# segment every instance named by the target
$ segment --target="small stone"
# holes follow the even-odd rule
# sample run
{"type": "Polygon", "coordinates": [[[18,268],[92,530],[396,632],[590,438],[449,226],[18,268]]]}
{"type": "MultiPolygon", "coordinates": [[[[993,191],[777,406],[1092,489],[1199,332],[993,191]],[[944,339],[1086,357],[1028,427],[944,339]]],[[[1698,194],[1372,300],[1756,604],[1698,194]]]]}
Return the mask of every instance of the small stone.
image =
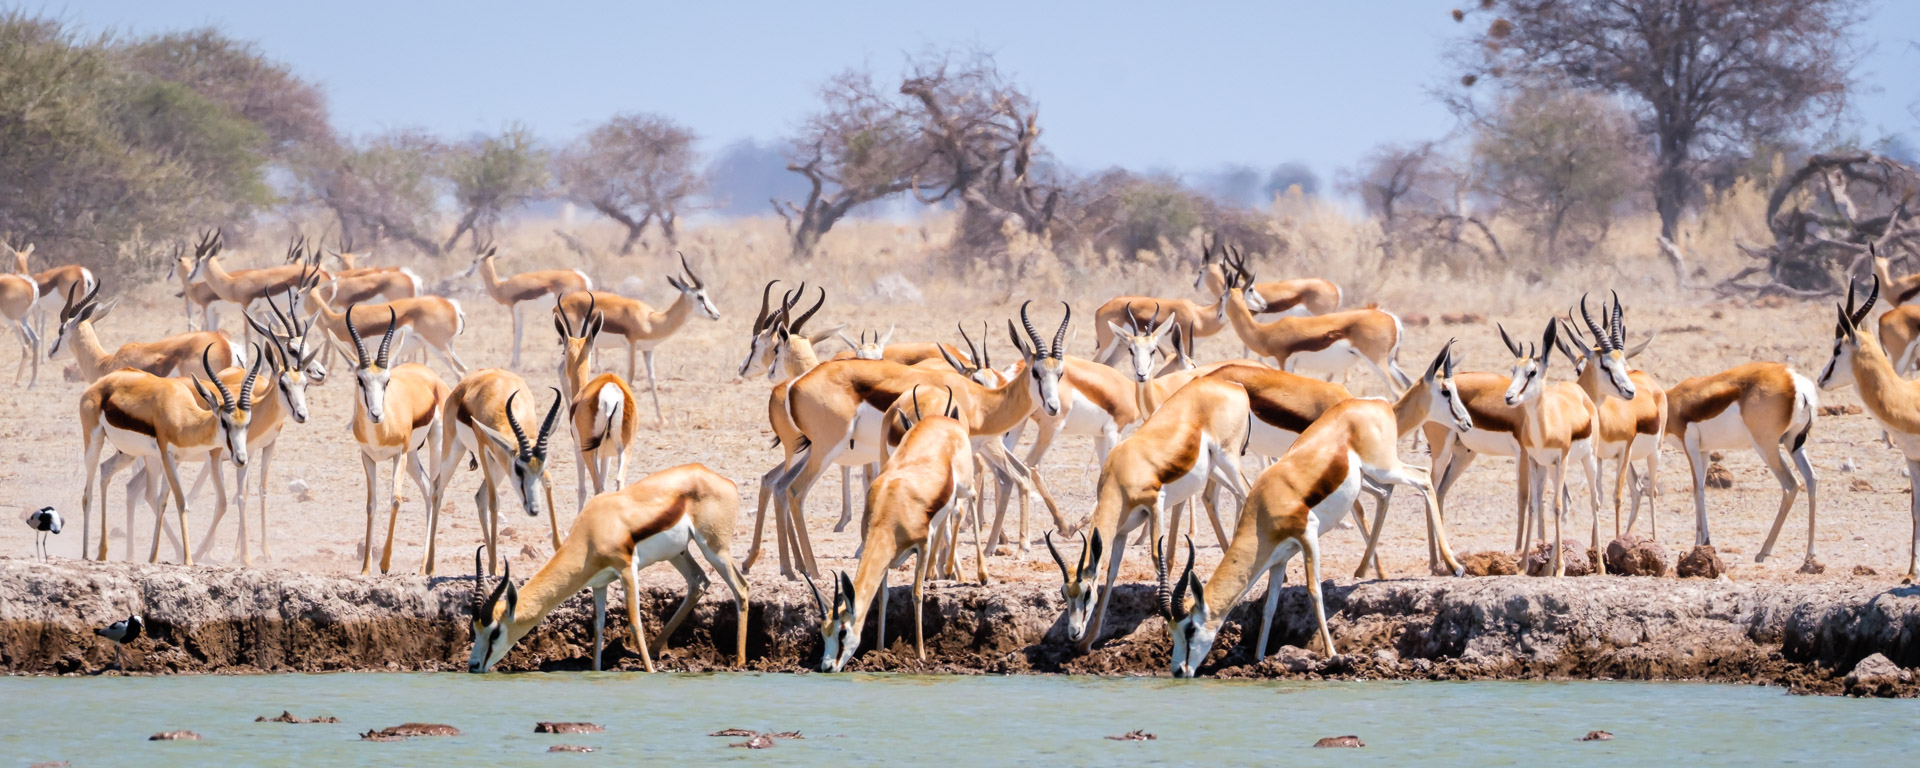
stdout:
{"type": "Polygon", "coordinates": [[[554,745],[549,747],[548,753],[591,753],[597,751],[597,748],[589,746],[569,745],[554,745]]]}
{"type": "Polygon", "coordinates": [[[1702,545],[1694,548],[1681,557],[1675,569],[1675,574],[1682,578],[1699,578],[1716,579],[1727,571],[1726,567],[1712,545],[1702,545]]]}
{"type": "Polygon", "coordinates": [[[587,722],[551,722],[541,721],[536,724],[535,732],[546,734],[564,734],[597,733],[605,732],[605,728],[599,725],[587,722]]]}
{"type": "Polygon", "coordinates": [[[1731,489],[1734,484],[1732,473],[1723,465],[1716,462],[1709,466],[1704,481],[1706,487],[1716,489],[1731,489]]]}
{"type": "Polygon", "coordinates": [[[1321,665],[1321,661],[1308,650],[1296,646],[1284,645],[1268,658],[1268,662],[1284,668],[1290,673],[1299,674],[1315,670],[1321,665]]]}
{"type": "Polygon", "coordinates": [[[1851,473],[1858,470],[1858,465],[1854,462],[1852,458],[1848,458],[1841,461],[1838,467],[1839,471],[1843,473],[1851,473]]]}
{"type": "Polygon", "coordinates": [[[186,730],[176,730],[157,733],[149,737],[148,741],[167,741],[180,740],[197,741],[203,739],[200,735],[192,731],[186,730]]]}
{"type": "Polygon", "coordinates": [[[1517,575],[1520,571],[1517,561],[1510,553],[1498,551],[1485,551],[1468,554],[1461,562],[1467,574],[1475,577],[1517,575]]]}
{"type": "Polygon", "coordinates": [[[1633,576],[1664,576],[1667,570],[1667,553],[1659,543],[1642,538],[1636,535],[1627,535],[1608,543],[1604,560],[1609,573],[1633,576]]]}
{"type": "Polygon", "coordinates": [[[338,723],[339,721],[336,717],[328,716],[309,718],[301,718],[291,715],[290,711],[284,711],[278,716],[270,718],[263,716],[257,717],[255,722],[267,722],[301,724],[328,723],[338,723]]]}
{"type": "Polygon", "coordinates": [[[1104,737],[1109,740],[1122,741],[1152,741],[1157,740],[1157,735],[1136,729],[1127,733],[1115,736],[1113,735],[1104,737]]]}
{"type": "Polygon", "coordinates": [[[1876,576],[1877,572],[1873,569],[1864,565],[1855,565],[1852,570],[1853,576],[1876,576]]]}
{"type": "Polygon", "coordinates": [[[1614,735],[1608,731],[1600,730],[1595,730],[1589,732],[1579,740],[1583,742],[1600,741],[1609,741],[1614,739],[1614,735]]]}
{"type": "Polygon", "coordinates": [[[1848,694],[1860,696],[1872,696],[1891,695],[1893,687],[1907,680],[1910,674],[1896,665],[1883,654],[1875,653],[1859,661],[1844,679],[1848,694]]]}
{"type": "Polygon", "coordinates": [[[1402,325],[1406,327],[1426,327],[1431,324],[1431,319],[1428,315],[1418,312],[1408,312],[1401,315],[1400,318],[1402,325]]]}
{"type": "Polygon", "coordinates": [[[1365,743],[1358,737],[1354,735],[1346,735],[1342,736],[1321,738],[1313,744],[1313,748],[1356,748],[1365,747],[1365,743]]]}
{"type": "Polygon", "coordinates": [[[1872,492],[1874,489],[1870,481],[1863,477],[1852,477],[1849,483],[1849,490],[1855,492],[1872,492]]]}
{"type": "Polygon", "coordinates": [[[1713,451],[1709,453],[1708,457],[1711,462],[1720,462],[1724,460],[1724,453],[1719,451],[1713,451]]]}
{"type": "Polygon", "coordinates": [[[763,749],[771,748],[776,745],[774,738],[769,734],[756,734],[747,741],[728,744],[732,748],[763,749]]]}

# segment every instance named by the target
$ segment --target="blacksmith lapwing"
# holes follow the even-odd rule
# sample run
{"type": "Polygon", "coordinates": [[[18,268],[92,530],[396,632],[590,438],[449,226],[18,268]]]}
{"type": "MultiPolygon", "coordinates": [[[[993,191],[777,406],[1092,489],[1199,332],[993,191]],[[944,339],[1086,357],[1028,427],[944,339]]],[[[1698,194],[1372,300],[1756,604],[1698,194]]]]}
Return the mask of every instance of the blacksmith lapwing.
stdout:
{"type": "Polygon", "coordinates": [[[63,521],[56,509],[50,505],[29,513],[24,520],[36,532],[36,555],[43,560],[47,559],[46,544],[47,536],[61,532],[63,521]]]}
{"type": "Polygon", "coordinates": [[[123,673],[126,669],[124,658],[124,646],[140,637],[144,629],[144,623],[141,617],[136,614],[124,620],[115,622],[106,627],[94,630],[94,634],[113,641],[116,645],[116,660],[123,673]]]}

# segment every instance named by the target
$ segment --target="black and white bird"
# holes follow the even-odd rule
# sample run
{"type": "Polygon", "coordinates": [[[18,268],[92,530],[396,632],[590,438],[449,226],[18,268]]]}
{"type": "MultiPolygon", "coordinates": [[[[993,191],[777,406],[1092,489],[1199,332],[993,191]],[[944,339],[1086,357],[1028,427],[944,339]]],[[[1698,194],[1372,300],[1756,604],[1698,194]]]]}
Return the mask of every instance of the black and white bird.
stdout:
{"type": "Polygon", "coordinates": [[[124,620],[115,622],[106,627],[94,630],[94,634],[113,641],[116,645],[116,657],[120,670],[125,671],[124,646],[140,637],[144,629],[144,623],[141,617],[136,614],[124,620]]]}
{"type": "Polygon", "coordinates": [[[60,534],[63,523],[62,517],[53,506],[46,506],[30,513],[26,516],[25,521],[36,532],[36,555],[43,560],[47,559],[46,544],[48,535],[60,534]]]}

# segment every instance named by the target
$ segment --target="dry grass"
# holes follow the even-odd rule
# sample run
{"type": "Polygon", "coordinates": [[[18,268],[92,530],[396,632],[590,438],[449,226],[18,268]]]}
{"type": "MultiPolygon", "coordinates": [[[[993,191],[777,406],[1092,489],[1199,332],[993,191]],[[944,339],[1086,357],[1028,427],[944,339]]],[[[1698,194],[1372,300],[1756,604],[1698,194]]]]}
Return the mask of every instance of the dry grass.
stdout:
{"type": "MultiPolygon", "coordinates": [[[[741,483],[744,512],[734,553],[744,556],[757,479],[779,455],[767,446],[764,404],[769,382],[734,377],[764,279],[826,286],[829,303],[816,323],[880,329],[897,324],[896,340],[953,338],[955,323],[1002,325],[1025,299],[1036,299],[1037,322],[1056,321],[1062,298],[1083,312],[1121,291],[1193,298],[1191,261],[1200,234],[1147,254],[1054,253],[1044,242],[1015,241],[1005,268],[941,266],[950,218],[912,222],[850,221],[825,238],[821,255],[809,264],[792,263],[778,219],[753,219],[689,228],[680,245],[709,284],[724,320],[695,320],[660,350],[667,425],[644,424],[629,477],[685,462],[703,462],[741,483]]],[[[1412,369],[1450,336],[1458,335],[1465,369],[1486,369],[1505,363],[1492,321],[1529,336],[1586,291],[1620,289],[1634,333],[1667,330],[1640,364],[1668,383],[1756,359],[1787,361],[1811,376],[1825,362],[1831,309],[1822,304],[1714,302],[1667,285],[1668,268],[1651,244],[1654,221],[1634,220],[1617,224],[1592,264],[1549,271],[1534,283],[1508,273],[1471,274],[1443,281],[1380,261],[1377,227],[1325,202],[1285,198],[1272,208],[1272,227],[1289,242],[1289,259],[1263,258],[1258,269],[1266,277],[1318,274],[1344,284],[1350,305],[1374,302],[1399,313],[1484,312],[1488,325],[1408,328],[1405,365],[1412,369]]],[[[274,462],[268,496],[276,567],[337,572],[356,569],[364,525],[364,483],[348,430],[351,379],[339,377],[313,392],[313,420],[288,429],[274,462]],[[295,477],[313,487],[313,500],[299,502],[286,486],[295,477]]],[[[1904,568],[1910,525],[1899,456],[1876,443],[1879,432],[1867,416],[1832,416],[1814,428],[1810,451],[1824,483],[1818,540],[1833,579],[1859,564],[1895,574],[1904,568]],[[1850,478],[1864,478],[1873,491],[1849,490],[1850,478]],[[1860,467],[1851,477],[1840,472],[1843,461],[1860,467]]],[[[14,506],[54,504],[68,514],[71,528],[52,543],[57,556],[76,557],[79,547],[80,440],[73,415],[80,384],[61,380],[55,365],[36,388],[0,402],[0,434],[15,451],[0,473],[14,506]]],[[[630,257],[607,255],[620,234],[609,227],[581,226],[571,231],[598,256],[579,254],[554,234],[555,222],[527,222],[500,238],[503,272],[564,265],[587,270],[600,286],[662,306],[673,297],[663,275],[678,266],[670,250],[655,244],[630,257]]],[[[1749,451],[1726,457],[1737,485],[1707,497],[1714,533],[1737,578],[1791,578],[1806,544],[1805,505],[1797,505],[1772,562],[1752,565],[1779,496],[1769,473],[1749,451]]],[[[1449,521],[1458,552],[1507,548],[1512,538],[1512,462],[1490,458],[1477,463],[1457,488],[1449,521]]],[[[1688,256],[1712,278],[1738,267],[1734,238],[1755,236],[1763,197],[1745,187],[1728,191],[1689,227],[1688,256]]],[[[110,344],[182,330],[176,285],[115,286],[127,296],[100,332],[110,344]]],[[[470,326],[456,344],[470,364],[503,364],[508,358],[508,316],[470,278],[440,285],[465,304],[470,326]]],[[[1070,519],[1082,519],[1092,507],[1089,441],[1074,437],[1056,446],[1047,463],[1052,486],[1070,519]]],[[[463,471],[455,481],[442,538],[441,573],[459,573],[478,536],[471,505],[478,474],[463,471]]],[[[1390,519],[1383,560],[1391,574],[1423,572],[1426,547],[1414,500],[1402,493],[1390,519]]],[[[1669,449],[1660,474],[1662,539],[1690,542],[1691,518],[1684,457],[1669,449]]],[[[834,472],[813,493],[809,518],[826,567],[848,567],[855,535],[830,533],[840,503],[834,472]]],[[[395,564],[410,571],[420,558],[424,520],[417,492],[407,486],[395,564]]],[[[546,524],[513,516],[508,550],[524,569],[547,557],[546,524]]],[[[530,324],[526,375],[536,386],[554,381],[553,339],[544,323],[530,324]]],[[[1327,577],[1349,574],[1360,551],[1356,535],[1346,531],[1329,536],[1327,577]]],[[[1057,579],[1043,553],[993,563],[998,578],[1057,579]]],[[[410,264],[433,284],[467,266],[464,259],[439,260],[378,254],[370,261],[410,264]]],[[[553,470],[563,525],[574,515],[572,455],[559,451],[553,470]]],[[[33,546],[25,525],[0,526],[0,551],[24,557],[33,546]]],[[[1218,336],[1200,345],[1202,360],[1239,355],[1239,344],[1218,336]]],[[[1071,351],[1090,354],[1089,317],[1079,314],[1071,351]]],[[[217,560],[233,558],[231,515],[218,534],[217,560]]],[[[213,505],[204,497],[192,513],[195,537],[202,535],[213,505]]],[[[1571,529],[1583,540],[1589,520],[1585,502],[1577,502],[1571,529]]],[[[111,502],[113,529],[126,526],[117,488],[111,502]]],[[[143,557],[152,519],[143,513],[136,521],[143,557]]],[[[1352,382],[1357,389],[1379,392],[1379,384],[1362,372],[1352,382]]],[[[1827,403],[1858,402],[1851,391],[1825,394],[1827,403]]],[[[997,359],[1009,357],[1005,336],[995,333],[997,359]]],[[[1136,556],[1129,577],[1145,578],[1144,559],[1136,556]]],[[[764,560],[752,577],[772,579],[773,566],[764,560]]],[[[261,252],[251,260],[269,264],[279,253],[261,252]]],[[[603,363],[614,371],[625,364],[616,354],[603,363]]],[[[1049,527],[1043,516],[1033,521],[1035,535],[1049,527]]],[[[128,554],[116,537],[114,558],[128,554]]]]}

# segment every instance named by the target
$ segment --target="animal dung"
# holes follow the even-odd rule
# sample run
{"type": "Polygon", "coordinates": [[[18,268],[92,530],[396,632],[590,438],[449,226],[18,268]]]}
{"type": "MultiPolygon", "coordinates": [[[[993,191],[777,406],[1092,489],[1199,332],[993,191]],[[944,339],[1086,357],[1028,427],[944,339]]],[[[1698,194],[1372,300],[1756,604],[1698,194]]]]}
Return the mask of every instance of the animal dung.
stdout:
{"type": "Polygon", "coordinates": [[[1627,535],[1612,541],[1607,546],[1604,559],[1607,572],[1615,574],[1634,576],[1664,576],[1667,571],[1667,553],[1659,543],[1645,539],[1637,535],[1627,535]]]}
{"type": "Polygon", "coordinates": [[[536,723],[535,733],[554,734],[600,733],[606,731],[603,726],[587,722],[550,722],[542,721],[536,723]]]}
{"type": "Polygon", "coordinates": [[[1705,476],[1704,483],[1706,487],[1716,489],[1731,489],[1734,484],[1732,473],[1723,465],[1717,462],[1710,465],[1705,476]]]}
{"type": "Polygon", "coordinates": [[[1583,742],[1602,741],[1609,741],[1614,739],[1614,735],[1608,731],[1600,730],[1595,730],[1589,732],[1578,740],[1583,742]]]}
{"type": "Polygon", "coordinates": [[[258,716],[254,722],[265,722],[299,724],[331,724],[339,722],[338,718],[330,716],[307,718],[301,718],[291,715],[290,711],[283,710],[281,714],[275,717],[258,716]]]}
{"type": "Polygon", "coordinates": [[[1697,546],[1681,557],[1675,569],[1675,574],[1682,578],[1699,578],[1716,579],[1727,572],[1727,568],[1712,545],[1697,546]]]}
{"type": "Polygon", "coordinates": [[[1870,481],[1862,477],[1852,477],[1849,483],[1849,490],[1855,492],[1872,492],[1874,489],[1870,481]]]}
{"type": "Polygon", "coordinates": [[[1354,735],[1346,735],[1322,738],[1314,743],[1313,748],[1358,748],[1367,746],[1360,738],[1354,735]]]}
{"type": "Polygon", "coordinates": [[[1850,404],[1842,405],[1824,405],[1819,408],[1820,415],[1825,416],[1858,415],[1863,412],[1861,406],[1850,404]]]}
{"type": "Polygon", "coordinates": [[[1514,575],[1519,573],[1518,563],[1510,553],[1498,551],[1484,551],[1470,554],[1460,560],[1467,575],[1476,577],[1514,575]]]}
{"type": "Polygon", "coordinates": [[[1112,735],[1104,737],[1109,740],[1120,741],[1152,741],[1157,740],[1157,735],[1137,729],[1120,735],[1112,735]]]}
{"type": "Polygon", "coordinates": [[[548,748],[547,753],[591,753],[597,751],[597,748],[589,746],[571,745],[553,745],[548,748]]]}
{"type": "Polygon", "coordinates": [[[150,741],[173,741],[177,740],[188,741],[197,741],[203,739],[200,735],[192,731],[186,730],[177,730],[175,731],[165,731],[154,734],[147,739],[150,741]]]}
{"type": "Polygon", "coordinates": [[[371,730],[361,735],[362,740],[373,741],[399,741],[414,737],[437,736],[458,736],[462,733],[453,726],[441,724],[419,723],[405,723],[401,725],[377,730],[371,730]]]}
{"type": "Polygon", "coordinates": [[[1863,565],[1855,565],[1852,570],[1853,576],[1876,576],[1877,572],[1869,566],[1863,565]]]}

